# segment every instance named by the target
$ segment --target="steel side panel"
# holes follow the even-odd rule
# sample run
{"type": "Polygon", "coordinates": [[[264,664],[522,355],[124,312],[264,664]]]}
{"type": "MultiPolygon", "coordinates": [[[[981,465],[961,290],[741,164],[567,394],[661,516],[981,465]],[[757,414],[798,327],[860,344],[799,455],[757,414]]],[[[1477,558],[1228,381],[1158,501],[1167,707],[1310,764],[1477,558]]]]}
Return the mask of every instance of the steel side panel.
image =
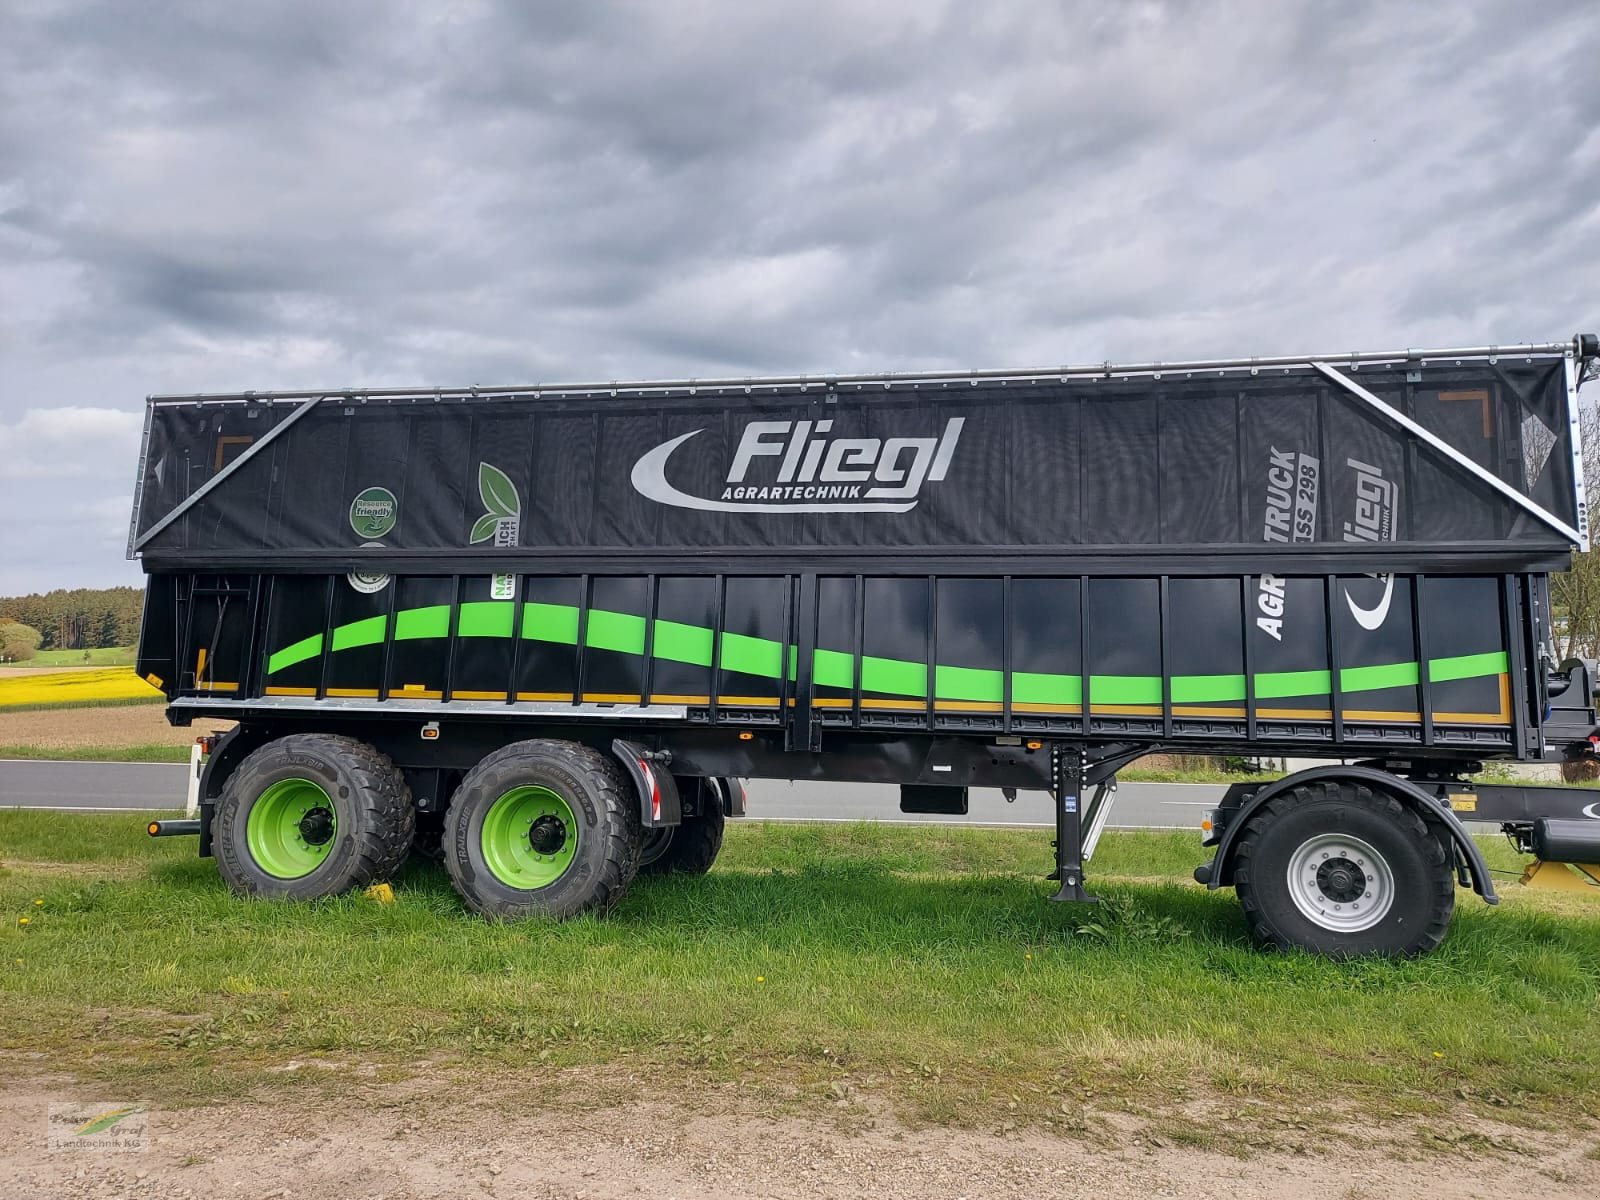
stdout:
{"type": "Polygon", "coordinates": [[[144,661],[177,662],[176,677],[163,683],[184,714],[319,710],[332,715],[629,721],[791,730],[805,709],[812,732],[797,748],[844,729],[993,737],[1015,735],[1219,748],[1281,746],[1308,755],[1335,748],[1423,748],[1425,679],[1432,752],[1441,757],[1507,757],[1522,744],[1529,684],[1507,639],[1500,576],[1429,576],[1419,617],[1415,576],[1207,576],[1160,578],[921,576],[822,576],[803,589],[794,576],[718,577],[683,573],[659,577],[529,575],[498,592],[487,575],[393,577],[374,595],[339,576],[275,576],[264,587],[245,577],[165,577],[151,588],[144,661]],[[161,647],[162,608],[190,595],[187,646],[161,647]],[[1426,668],[1419,657],[1418,629],[1427,629],[1426,668]]]}

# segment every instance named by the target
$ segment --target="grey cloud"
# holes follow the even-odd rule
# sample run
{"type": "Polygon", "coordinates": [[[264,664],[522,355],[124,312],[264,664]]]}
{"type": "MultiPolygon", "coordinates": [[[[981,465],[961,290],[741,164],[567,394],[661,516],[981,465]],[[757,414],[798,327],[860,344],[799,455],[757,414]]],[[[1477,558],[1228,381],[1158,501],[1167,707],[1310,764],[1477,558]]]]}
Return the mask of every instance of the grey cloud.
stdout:
{"type": "Polygon", "coordinates": [[[47,584],[124,579],[125,567],[75,543],[63,514],[79,503],[113,505],[133,464],[104,463],[97,495],[64,497],[3,475],[6,456],[28,452],[24,408],[136,406],[146,391],[908,368],[1559,337],[1600,324],[1591,278],[1600,191],[1600,28],[1580,1],[1449,5],[1213,3],[952,4],[517,3],[34,3],[0,14],[0,429],[0,502],[34,511],[38,541],[3,548],[47,584]]]}

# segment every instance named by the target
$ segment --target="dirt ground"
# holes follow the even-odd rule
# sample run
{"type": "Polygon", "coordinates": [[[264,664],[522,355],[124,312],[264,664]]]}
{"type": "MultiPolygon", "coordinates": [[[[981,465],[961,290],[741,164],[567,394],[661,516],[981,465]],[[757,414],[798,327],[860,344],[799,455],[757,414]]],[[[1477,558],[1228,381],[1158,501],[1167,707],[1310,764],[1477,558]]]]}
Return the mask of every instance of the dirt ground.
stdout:
{"type": "Polygon", "coordinates": [[[188,746],[197,736],[230,728],[233,722],[198,721],[189,728],[176,728],[166,722],[164,705],[150,704],[11,712],[0,708],[0,745],[18,745],[54,749],[82,747],[120,747],[154,745],[188,746]]]}
{"type": "MultiPolygon", "coordinates": [[[[1084,1138],[1032,1132],[981,1132],[907,1128],[857,1100],[807,1115],[739,1115],[745,1101],[736,1088],[711,1089],[688,1101],[624,1100],[568,1105],[434,1078],[353,1091],[349,1085],[304,1089],[292,1099],[175,1110],[150,1106],[144,1149],[127,1152],[49,1150],[46,1143],[48,1105],[72,1101],[126,1101],[47,1076],[0,1089],[0,1174],[6,1195],[86,1200],[115,1196],[296,1198],[300,1200],[405,1200],[512,1197],[546,1200],[632,1196],[700,1200],[833,1196],[909,1200],[1024,1197],[1234,1197],[1267,1200],[1425,1194],[1443,1200],[1535,1193],[1545,1197],[1593,1197],[1600,1170],[1594,1147],[1541,1145],[1537,1136],[1515,1133],[1525,1152],[1389,1141],[1323,1146],[1281,1145],[1243,1157],[1171,1145],[1159,1137],[1115,1130],[1084,1138]]],[[[583,1079],[560,1080],[583,1096],[583,1079]]]]}

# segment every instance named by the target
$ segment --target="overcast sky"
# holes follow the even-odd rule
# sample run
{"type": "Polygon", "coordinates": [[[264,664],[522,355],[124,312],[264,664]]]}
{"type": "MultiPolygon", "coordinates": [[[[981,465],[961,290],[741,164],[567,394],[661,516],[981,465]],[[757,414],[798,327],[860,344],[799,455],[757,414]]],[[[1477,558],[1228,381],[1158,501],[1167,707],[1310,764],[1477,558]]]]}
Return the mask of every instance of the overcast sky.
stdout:
{"type": "Polygon", "coordinates": [[[1557,340],[1600,326],[1600,18],[1592,1],[1430,4],[850,2],[492,3],[47,3],[7,0],[0,7],[0,593],[139,582],[123,551],[144,395],[152,392],[981,366],[1557,340]]]}

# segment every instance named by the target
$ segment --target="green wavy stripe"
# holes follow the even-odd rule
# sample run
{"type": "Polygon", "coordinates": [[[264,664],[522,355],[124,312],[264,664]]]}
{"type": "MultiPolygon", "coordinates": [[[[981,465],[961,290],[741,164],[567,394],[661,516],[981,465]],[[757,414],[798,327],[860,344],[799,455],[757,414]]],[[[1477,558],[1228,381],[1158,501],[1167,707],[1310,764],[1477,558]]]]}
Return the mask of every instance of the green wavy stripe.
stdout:
{"type": "MultiPolygon", "coordinates": [[[[775,680],[784,673],[785,647],[779,641],[729,632],[718,635],[710,628],[657,619],[650,644],[653,658],[709,668],[717,660],[724,669],[775,680]]],[[[861,690],[880,695],[926,699],[928,682],[926,663],[862,655],[861,690]]],[[[643,656],[650,633],[645,617],[594,608],[589,611],[584,641],[587,647],[643,656]]],[[[999,703],[1005,698],[1002,671],[939,664],[934,667],[935,697],[940,700],[999,703]]],[[[531,602],[524,604],[521,637],[526,640],[576,646],[581,614],[576,606],[531,602]]],[[[1019,704],[1081,704],[1084,683],[1079,675],[1017,671],[1012,673],[1012,701],[1019,704]]],[[[1173,675],[1170,700],[1175,704],[1240,703],[1247,697],[1244,674],[1173,675]]],[[[1161,676],[1093,675],[1089,685],[1095,703],[1161,706],[1165,701],[1161,676]]],[[[1326,670],[1255,673],[1254,690],[1258,701],[1328,695],[1332,674],[1326,670]]],[[[1345,695],[1417,685],[1420,664],[1409,662],[1342,668],[1339,688],[1345,695]]],[[[459,607],[457,636],[511,638],[514,630],[514,607],[507,602],[466,602],[459,607]]],[[[1494,676],[1509,670],[1506,652],[1494,652],[1429,659],[1429,675],[1433,683],[1494,676]]],[[[450,605],[403,610],[394,615],[396,640],[449,637],[450,605]]],[[[821,648],[814,653],[813,672],[817,685],[848,690],[855,688],[855,658],[850,654],[821,648]]],[[[387,618],[378,616],[336,627],[331,634],[331,651],[381,643],[387,632],[387,618]]],[[[270,655],[267,668],[270,675],[323,654],[323,636],[313,634],[270,655]]],[[[797,648],[789,645],[788,677],[795,678],[797,648]]]]}

